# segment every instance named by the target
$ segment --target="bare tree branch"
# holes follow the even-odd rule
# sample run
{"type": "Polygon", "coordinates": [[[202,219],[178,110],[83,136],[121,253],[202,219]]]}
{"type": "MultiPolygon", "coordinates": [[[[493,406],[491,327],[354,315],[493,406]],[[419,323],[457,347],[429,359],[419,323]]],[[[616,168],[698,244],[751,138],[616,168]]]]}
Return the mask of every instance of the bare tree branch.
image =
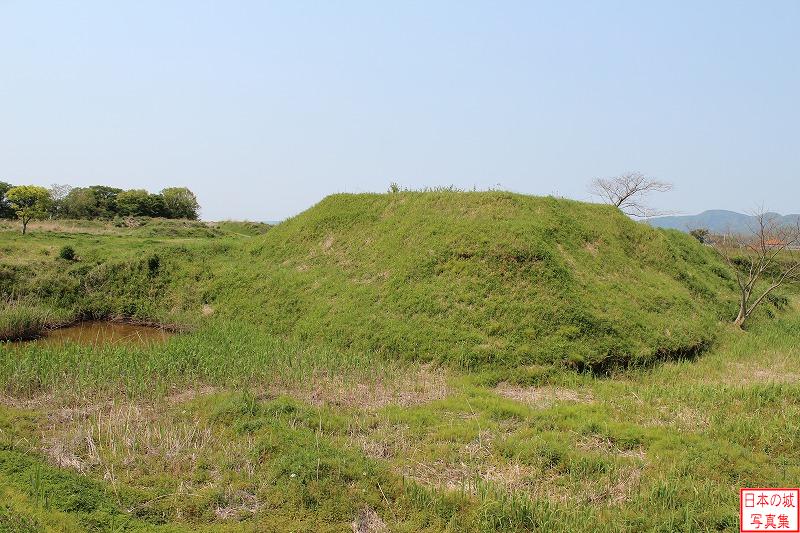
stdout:
{"type": "Polygon", "coordinates": [[[590,184],[589,190],[592,194],[601,198],[606,202],[617,207],[627,215],[642,218],[647,218],[664,214],[647,206],[645,202],[647,196],[653,192],[666,192],[672,189],[672,184],[653,179],[639,172],[629,172],[613,178],[595,178],[590,184]]]}
{"type": "Polygon", "coordinates": [[[755,222],[750,235],[736,235],[729,232],[715,247],[720,254],[734,270],[739,291],[739,310],[734,324],[742,328],[747,320],[768,295],[787,281],[800,280],[800,259],[795,255],[800,241],[800,221],[794,226],[781,226],[776,218],[762,209],[754,215],[755,222]],[[778,271],[757,297],[753,298],[758,293],[757,286],[767,272],[774,269],[778,271]],[[742,266],[742,262],[746,263],[746,273],[742,266]]]}

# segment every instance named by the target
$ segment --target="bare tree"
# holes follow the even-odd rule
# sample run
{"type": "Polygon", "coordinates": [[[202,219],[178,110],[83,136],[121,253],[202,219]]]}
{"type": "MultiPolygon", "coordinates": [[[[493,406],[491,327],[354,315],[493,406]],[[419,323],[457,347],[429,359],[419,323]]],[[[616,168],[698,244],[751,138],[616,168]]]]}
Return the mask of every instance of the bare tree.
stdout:
{"type": "Polygon", "coordinates": [[[595,178],[590,184],[589,190],[593,195],[601,197],[604,201],[617,207],[627,215],[642,218],[652,217],[664,214],[647,206],[644,202],[650,192],[666,192],[672,189],[672,185],[649,177],[639,172],[629,172],[619,176],[608,178],[595,178]]]}
{"type": "Polygon", "coordinates": [[[63,204],[64,200],[73,188],[69,185],[52,184],[49,190],[51,198],[50,215],[51,218],[58,217],[61,213],[63,209],[63,204]]]}
{"type": "Polygon", "coordinates": [[[737,235],[730,233],[717,242],[716,248],[734,270],[739,290],[739,309],[734,324],[739,327],[743,327],[746,321],[769,294],[786,282],[800,280],[800,259],[795,255],[800,241],[800,221],[794,226],[781,225],[778,218],[762,210],[754,214],[755,222],[750,235],[737,235]],[[767,286],[758,283],[769,275],[767,286]]]}

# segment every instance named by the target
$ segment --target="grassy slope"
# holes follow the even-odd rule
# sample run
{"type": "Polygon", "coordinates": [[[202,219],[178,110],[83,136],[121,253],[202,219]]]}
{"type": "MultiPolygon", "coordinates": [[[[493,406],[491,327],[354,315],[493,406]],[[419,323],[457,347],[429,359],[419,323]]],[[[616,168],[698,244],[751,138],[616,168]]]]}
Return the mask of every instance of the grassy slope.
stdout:
{"type": "MultiPolygon", "coordinates": [[[[800,475],[800,391],[796,369],[800,361],[800,322],[796,314],[745,333],[728,331],[720,345],[698,360],[668,363],[650,370],[628,371],[605,379],[560,372],[533,386],[491,387],[491,375],[450,373],[445,392],[420,403],[404,404],[402,391],[385,405],[374,403],[375,392],[398,380],[408,388],[407,368],[362,368],[360,375],[317,360],[318,353],[287,357],[298,348],[244,351],[233,374],[249,365],[266,373],[252,383],[252,393],[226,387],[208,388],[203,383],[225,384],[223,362],[179,348],[183,345],[208,346],[207,339],[175,338],[166,349],[97,351],[85,348],[43,353],[31,347],[18,357],[17,375],[1,378],[10,395],[0,406],[0,524],[28,521],[33,532],[49,524],[54,530],[103,531],[113,522],[123,531],[149,530],[180,531],[346,530],[361,508],[371,507],[396,531],[512,531],[544,526],[553,531],[737,530],[737,489],[742,486],[791,486],[800,475]],[[48,366],[32,362],[51,359],[71,361],[60,369],[61,380],[46,380],[48,366]],[[100,367],[78,390],[69,378],[96,365],[100,367]],[[132,377],[151,384],[151,390],[117,389],[132,377]],[[339,400],[361,385],[372,391],[348,404],[339,400]],[[274,388],[284,372],[296,374],[295,386],[274,388]],[[325,375],[345,380],[325,397],[325,375]]],[[[422,388],[435,370],[422,368],[412,381],[422,388]]],[[[243,338],[218,336],[242,345],[243,338]]]]}
{"type": "Polygon", "coordinates": [[[731,284],[728,273],[712,252],[680,233],[659,231],[633,222],[608,206],[504,193],[443,193],[331,196],[308,211],[272,229],[251,251],[252,258],[222,279],[217,298],[220,308],[234,314],[268,323],[272,329],[320,343],[384,353],[394,356],[445,360],[465,367],[563,362],[601,366],[619,362],[649,362],[655,357],[689,353],[710,343],[717,329],[717,321],[730,314],[731,284]]]}
{"type": "MultiPolygon", "coordinates": [[[[133,310],[146,317],[199,322],[200,329],[151,348],[38,347],[0,348],[0,531],[257,531],[348,530],[353,519],[371,508],[395,531],[514,531],[537,527],[555,531],[737,530],[737,491],[740,486],[784,486],[800,477],[800,375],[800,321],[795,309],[776,321],[759,320],[747,334],[717,325],[716,317],[733,311],[724,305],[726,286],[707,251],[677,234],[644,229],[599,206],[502,194],[450,195],[338,196],[260,237],[228,236],[213,238],[31,234],[29,241],[8,233],[0,234],[0,246],[18,252],[0,261],[17,274],[5,281],[38,303],[58,309],[133,310]],[[526,313],[549,304],[562,317],[574,316],[564,298],[574,295],[592,320],[624,317],[633,333],[617,328],[621,341],[652,355],[647,335],[667,327],[684,343],[696,328],[685,317],[710,325],[720,341],[700,359],[617,373],[608,378],[528,365],[498,372],[494,365],[472,372],[400,361],[359,347],[392,355],[403,335],[436,349],[435,359],[460,363],[475,361],[469,350],[483,344],[481,320],[495,316],[525,322],[526,313]],[[438,318],[472,342],[451,347],[418,331],[438,318]],[[460,238],[448,237],[445,224],[430,229],[420,203],[435,206],[460,238]],[[554,244],[548,227],[571,212],[580,220],[554,244]],[[54,257],[68,242],[82,259],[68,264],[54,257]],[[52,279],[78,284],[79,290],[43,292],[52,279]],[[639,291],[667,300],[638,314],[630,309],[650,302],[639,291]],[[561,263],[570,272],[566,281],[549,282],[561,263]],[[461,306],[470,290],[485,296],[461,306]],[[148,258],[160,256],[158,271],[150,272],[148,258]],[[604,273],[604,264],[623,269],[624,275],[604,273]],[[436,304],[465,316],[440,315],[436,304]],[[548,215],[520,220],[520,211],[548,215]],[[204,303],[215,311],[200,323],[204,303]],[[676,273],[684,260],[691,278],[676,273]],[[704,286],[724,296],[717,302],[704,286]]],[[[505,349],[496,351],[499,362],[559,360],[505,349]]],[[[493,335],[510,346],[523,345],[525,328],[513,325],[493,335]]],[[[567,347],[593,346],[591,342],[562,336],[567,347]]]]}
{"type": "Polygon", "coordinates": [[[389,357],[443,361],[464,368],[563,363],[576,367],[604,368],[692,354],[708,346],[718,330],[718,321],[731,315],[732,284],[727,271],[713,253],[682,233],[656,230],[633,222],[607,206],[503,193],[462,193],[445,192],[380,195],[336,195],[260,236],[244,237],[245,224],[198,229],[198,235],[178,233],[161,221],[163,238],[142,233],[147,226],[108,236],[70,233],[34,233],[27,239],[8,234],[0,267],[0,291],[34,302],[52,316],[121,316],[191,324],[200,322],[203,306],[213,306],[218,317],[241,319],[313,345],[373,353],[389,357]],[[56,258],[59,244],[71,244],[82,260],[71,263],[56,258]],[[219,232],[232,227],[225,234],[209,239],[205,231],[219,232]]]}
{"type": "MultiPolygon", "coordinates": [[[[201,316],[203,292],[213,273],[208,258],[226,259],[226,253],[235,246],[238,250],[248,237],[227,228],[228,222],[214,228],[200,222],[145,219],[140,226],[119,228],[108,222],[90,221],[63,221],[33,224],[30,235],[22,236],[10,224],[0,240],[0,300],[15,303],[0,309],[0,340],[25,322],[33,328],[40,323],[61,323],[85,316],[114,316],[176,324],[196,324],[201,316]],[[67,261],[58,257],[63,246],[71,246],[77,255],[77,261],[67,261]]],[[[241,230],[240,225],[234,224],[232,229],[241,230]]]]}

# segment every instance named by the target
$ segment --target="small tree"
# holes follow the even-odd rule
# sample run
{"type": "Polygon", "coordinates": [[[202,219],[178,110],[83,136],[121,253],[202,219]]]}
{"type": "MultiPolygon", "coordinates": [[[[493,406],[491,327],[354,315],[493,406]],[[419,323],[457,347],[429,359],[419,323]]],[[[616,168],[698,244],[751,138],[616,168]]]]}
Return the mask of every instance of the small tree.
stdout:
{"type": "Polygon", "coordinates": [[[69,185],[52,184],[49,190],[51,200],[50,213],[53,218],[59,218],[63,213],[63,207],[65,199],[73,188],[69,185]]]}
{"type": "Polygon", "coordinates": [[[95,206],[96,216],[102,218],[112,218],[118,214],[116,200],[119,193],[123,192],[123,189],[108,186],[98,185],[87,187],[92,193],[95,200],[95,206]]]}
{"type": "Polygon", "coordinates": [[[146,215],[152,217],[159,217],[168,218],[169,216],[168,210],[164,199],[161,194],[149,194],[146,203],[146,215]]]}
{"type": "Polygon", "coordinates": [[[592,195],[598,196],[608,203],[615,206],[627,215],[642,218],[657,216],[664,213],[652,209],[643,202],[651,192],[666,192],[672,189],[671,184],[653,179],[639,172],[629,172],[613,178],[597,178],[591,181],[589,189],[592,195]]]}
{"type": "Polygon", "coordinates": [[[697,228],[690,231],[690,235],[696,239],[701,243],[705,243],[708,238],[710,233],[708,229],[704,228],[697,228]]]}
{"type": "Polygon", "coordinates": [[[198,219],[199,213],[199,205],[194,193],[187,188],[183,187],[175,187],[163,189],[160,194],[164,201],[168,218],[182,218],[194,220],[198,219]]]}
{"type": "Polygon", "coordinates": [[[149,194],[146,190],[140,189],[133,189],[118,193],[116,200],[118,214],[122,216],[144,216],[149,215],[148,206],[148,198],[149,194]]]}
{"type": "Polygon", "coordinates": [[[716,248],[727,262],[734,270],[739,291],[739,309],[733,324],[742,328],[747,320],[768,295],[787,281],[800,279],[800,258],[796,257],[795,251],[800,242],[800,222],[794,226],[781,226],[776,217],[762,210],[755,214],[755,224],[750,235],[740,235],[728,234],[717,243],[716,248]],[[766,287],[759,290],[757,285],[767,275],[771,276],[766,287]]]}
{"type": "Polygon", "coordinates": [[[76,187],[71,189],[61,203],[61,216],[65,218],[84,219],[90,219],[98,216],[97,200],[93,191],[89,188],[80,187],[76,187]]]}
{"type": "Polygon", "coordinates": [[[76,255],[75,251],[73,247],[68,245],[66,245],[60,249],[59,254],[59,258],[69,261],[73,261],[76,259],[76,255]]]}
{"type": "Polygon", "coordinates": [[[26,233],[28,223],[33,219],[46,217],[51,202],[50,193],[46,188],[37,186],[28,185],[13,187],[7,191],[6,197],[16,214],[22,222],[22,234],[26,233]]]}

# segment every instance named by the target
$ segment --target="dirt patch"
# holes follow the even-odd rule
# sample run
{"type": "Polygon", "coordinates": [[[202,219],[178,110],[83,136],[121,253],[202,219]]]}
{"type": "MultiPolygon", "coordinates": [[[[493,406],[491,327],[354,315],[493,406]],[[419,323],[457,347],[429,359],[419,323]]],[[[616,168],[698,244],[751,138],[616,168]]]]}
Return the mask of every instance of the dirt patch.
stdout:
{"type": "Polygon", "coordinates": [[[167,403],[175,405],[187,402],[203,396],[208,396],[218,392],[219,388],[207,385],[194,388],[176,391],[166,397],[167,403]]]}
{"type": "Polygon", "coordinates": [[[244,520],[249,518],[256,514],[261,507],[261,504],[256,496],[240,489],[233,491],[228,489],[224,497],[225,505],[217,505],[214,510],[215,516],[221,520],[244,520]]]}
{"type": "Polygon", "coordinates": [[[793,367],[790,367],[786,359],[774,361],[774,364],[767,366],[752,364],[738,363],[731,365],[730,372],[724,379],[725,383],[736,384],[755,384],[759,383],[770,384],[787,384],[800,382],[800,373],[795,372],[793,367]]]}
{"type": "Polygon", "coordinates": [[[496,393],[507,398],[538,408],[546,408],[558,402],[593,403],[594,399],[590,393],[566,388],[550,386],[534,387],[522,387],[501,383],[494,389],[496,393]]]}
{"type": "Polygon", "coordinates": [[[75,451],[81,448],[82,443],[79,435],[74,434],[69,436],[69,442],[65,439],[48,439],[43,447],[42,451],[51,463],[60,468],[71,469],[83,473],[88,470],[92,463],[76,455],[75,451]]]}
{"type": "Polygon", "coordinates": [[[364,507],[357,515],[351,525],[353,533],[379,533],[388,532],[389,530],[385,523],[375,511],[369,507],[364,507]]]}
{"type": "Polygon", "coordinates": [[[403,464],[398,470],[403,476],[425,485],[452,490],[464,491],[473,494],[477,493],[478,483],[491,482],[508,491],[532,490],[538,481],[539,473],[535,467],[524,464],[518,460],[499,457],[493,452],[493,443],[498,433],[481,429],[475,438],[469,442],[449,451],[442,451],[436,455],[441,458],[433,461],[420,457],[412,439],[404,438],[399,440],[404,449],[396,449],[394,456],[403,464]]]}
{"type": "Polygon", "coordinates": [[[600,240],[593,242],[586,242],[584,245],[584,249],[592,255],[595,256],[597,255],[599,246],[600,244],[600,240]]]}
{"type": "Polygon", "coordinates": [[[144,462],[152,469],[168,470],[177,475],[181,471],[192,471],[198,457],[213,439],[211,428],[196,419],[178,420],[163,417],[163,410],[149,405],[101,403],[95,406],[65,408],[54,410],[48,418],[50,425],[42,438],[42,452],[48,456],[54,464],[83,472],[96,469],[111,475],[111,464],[131,465],[144,462]]]}
{"type": "Polygon", "coordinates": [[[644,460],[645,456],[644,450],[640,447],[629,449],[623,449],[618,447],[609,439],[596,435],[590,435],[579,440],[576,445],[578,449],[590,452],[597,452],[609,455],[620,457],[644,460]]]}
{"type": "Polygon", "coordinates": [[[411,370],[399,370],[397,374],[386,377],[379,377],[371,381],[356,381],[338,376],[333,376],[326,373],[317,373],[310,379],[301,384],[285,387],[271,388],[270,392],[292,396],[316,406],[328,405],[374,411],[390,405],[405,407],[427,403],[444,398],[448,395],[447,375],[444,369],[426,364],[411,370]]]}

